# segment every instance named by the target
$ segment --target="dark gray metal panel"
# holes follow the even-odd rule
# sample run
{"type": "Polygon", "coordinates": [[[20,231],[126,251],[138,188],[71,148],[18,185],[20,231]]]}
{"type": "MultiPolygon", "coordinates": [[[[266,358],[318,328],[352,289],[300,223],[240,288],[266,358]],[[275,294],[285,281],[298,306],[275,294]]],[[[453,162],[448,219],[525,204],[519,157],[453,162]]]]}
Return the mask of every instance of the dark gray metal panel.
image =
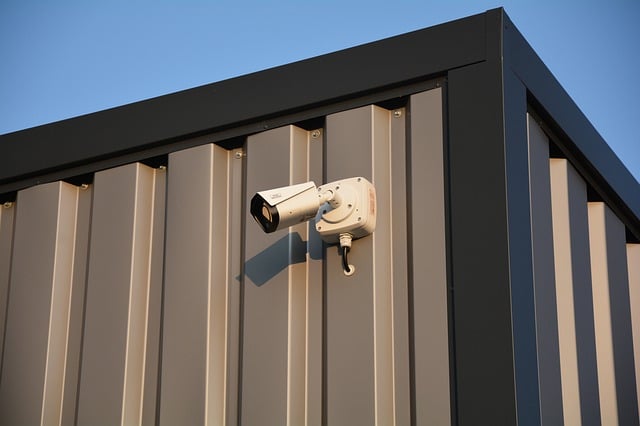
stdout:
{"type": "MultiPolygon", "coordinates": [[[[275,116],[316,107],[379,90],[423,80],[450,69],[485,60],[485,47],[483,41],[485,18],[482,14],[430,28],[280,67],[80,117],[5,135],[0,138],[0,185],[17,179],[84,164],[83,171],[77,170],[77,174],[93,171],[88,163],[172,143],[177,140],[250,123],[256,126],[252,131],[256,130],[261,121],[275,116]],[[40,155],[25,155],[36,152],[40,155]]],[[[135,161],[143,158],[128,159],[135,161]]]]}
{"type": "Polygon", "coordinates": [[[215,145],[204,145],[199,147],[174,153],[169,156],[168,174],[163,321],[159,423],[164,425],[185,424],[225,424],[227,369],[226,359],[227,341],[228,289],[231,285],[228,271],[229,215],[232,210],[229,205],[229,152],[215,145]]]}
{"type": "Polygon", "coordinates": [[[376,187],[378,206],[376,230],[373,235],[354,241],[349,260],[356,268],[355,274],[349,278],[343,274],[338,248],[332,246],[327,248],[326,329],[326,424],[391,424],[393,420],[394,377],[393,352],[393,329],[391,224],[390,137],[389,111],[373,106],[369,106],[328,116],[326,123],[326,180],[332,181],[347,177],[362,176],[372,181],[376,187]]]}
{"type": "Polygon", "coordinates": [[[151,247],[149,293],[145,360],[144,371],[144,389],[141,425],[156,425],[158,406],[157,406],[160,370],[159,369],[161,324],[164,257],[166,202],[166,168],[154,169],[154,195],[152,224],[151,247]]]}
{"type": "Polygon", "coordinates": [[[124,424],[139,423],[141,419],[148,305],[154,190],[154,169],[135,163],[97,173],[95,179],[92,219],[80,385],[79,390],[77,422],[81,424],[124,424]]]}
{"type": "Polygon", "coordinates": [[[406,425],[411,424],[411,409],[412,403],[411,380],[411,359],[409,306],[408,237],[408,223],[407,200],[410,195],[407,183],[407,136],[408,132],[407,127],[407,108],[401,108],[393,111],[390,126],[391,207],[392,205],[391,220],[392,280],[393,319],[394,405],[394,420],[396,425],[406,425]]]}
{"type": "Polygon", "coordinates": [[[447,261],[445,204],[444,140],[442,104],[442,89],[438,88],[412,96],[410,102],[410,180],[411,184],[410,211],[410,250],[412,254],[409,266],[412,278],[413,310],[413,335],[415,424],[420,425],[436,424],[441,425],[451,424],[451,391],[450,384],[447,261]]]}
{"type": "Polygon", "coordinates": [[[84,185],[79,188],[76,234],[75,239],[75,252],[69,323],[69,330],[67,354],[67,364],[65,370],[64,401],[61,425],[76,425],[76,412],[80,371],[82,338],[85,302],[85,296],[87,276],[88,251],[91,220],[93,187],[89,185],[84,185]]]}
{"type": "Polygon", "coordinates": [[[550,159],[550,165],[555,272],[558,312],[558,325],[564,419],[567,424],[599,424],[600,411],[594,328],[593,305],[589,252],[586,184],[571,165],[564,159],[550,159]]]}
{"type": "Polygon", "coordinates": [[[20,207],[16,213],[15,232],[10,283],[11,291],[7,315],[3,368],[0,383],[0,422],[4,424],[59,424],[61,419],[64,389],[64,377],[67,349],[68,327],[73,271],[74,246],[78,189],[66,183],[57,182],[20,191],[17,202],[20,207]]]}
{"type": "Polygon", "coordinates": [[[511,308],[516,400],[517,408],[517,421],[519,425],[539,425],[541,412],[540,402],[534,281],[529,186],[529,164],[526,89],[509,68],[502,71],[503,94],[504,134],[503,138],[504,150],[506,193],[508,240],[509,282],[511,297],[511,308]]]}
{"type": "Polygon", "coordinates": [[[564,424],[558,334],[558,325],[554,258],[549,161],[549,140],[531,116],[527,115],[529,154],[529,179],[531,203],[531,225],[535,296],[539,384],[540,398],[541,424],[548,425],[564,424]]]}
{"type": "Polygon", "coordinates": [[[505,136],[503,127],[502,90],[499,67],[494,64],[482,63],[449,72],[448,99],[449,159],[448,163],[450,219],[450,234],[454,315],[456,400],[457,421],[458,425],[477,424],[515,424],[517,420],[514,368],[514,356],[509,255],[508,204],[505,178],[505,136]]]}
{"type": "Polygon", "coordinates": [[[632,329],[625,241],[625,226],[603,202],[593,202],[588,204],[590,257],[591,263],[594,318],[600,403],[602,424],[639,425],[634,364],[632,329]]]}
{"type": "Polygon", "coordinates": [[[10,271],[13,243],[13,235],[15,211],[15,203],[8,202],[0,207],[0,378],[2,374],[3,357],[2,356],[4,344],[6,312],[7,308],[9,293],[10,271]]]}

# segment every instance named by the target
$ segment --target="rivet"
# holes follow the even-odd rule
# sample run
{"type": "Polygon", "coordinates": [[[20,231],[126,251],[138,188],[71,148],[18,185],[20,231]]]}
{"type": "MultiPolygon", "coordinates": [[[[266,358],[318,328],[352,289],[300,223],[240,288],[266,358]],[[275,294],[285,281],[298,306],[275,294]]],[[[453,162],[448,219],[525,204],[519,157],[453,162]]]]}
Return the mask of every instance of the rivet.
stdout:
{"type": "Polygon", "coordinates": [[[80,185],[80,187],[83,191],[84,190],[88,189],[89,185],[85,183],[84,183],[80,185]]]}
{"type": "Polygon", "coordinates": [[[393,113],[394,117],[396,118],[400,118],[402,115],[402,111],[400,110],[395,110],[393,113]]]}
{"type": "Polygon", "coordinates": [[[167,169],[166,165],[161,165],[157,168],[160,170],[164,170],[163,171],[167,169]]]}
{"type": "Polygon", "coordinates": [[[244,156],[244,152],[240,150],[241,151],[236,151],[234,154],[235,159],[240,159],[244,156]]]}
{"type": "Polygon", "coordinates": [[[321,134],[320,130],[313,130],[311,133],[312,138],[319,138],[321,134]]]}
{"type": "Polygon", "coordinates": [[[13,206],[13,202],[5,202],[3,205],[4,208],[9,208],[13,206]]]}

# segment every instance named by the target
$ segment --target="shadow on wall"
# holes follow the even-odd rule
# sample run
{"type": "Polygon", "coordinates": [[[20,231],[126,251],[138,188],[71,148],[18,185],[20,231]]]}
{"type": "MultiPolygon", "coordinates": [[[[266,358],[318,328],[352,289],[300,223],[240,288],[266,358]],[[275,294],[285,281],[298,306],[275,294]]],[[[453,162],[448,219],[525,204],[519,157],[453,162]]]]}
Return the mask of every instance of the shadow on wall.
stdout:
{"type": "MultiPolygon", "coordinates": [[[[313,236],[310,241],[304,241],[298,232],[292,232],[282,237],[273,244],[257,254],[253,257],[245,262],[244,269],[245,274],[251,281],[255,285],[259,287],[266,283],[290,265],[307,262],[307,252],[310,258],[316,260],[323,258],[322,247],[322,242],[319,237],[313,236]]],[[[235,279],[240,280],[240,275],[235,279]]]]}

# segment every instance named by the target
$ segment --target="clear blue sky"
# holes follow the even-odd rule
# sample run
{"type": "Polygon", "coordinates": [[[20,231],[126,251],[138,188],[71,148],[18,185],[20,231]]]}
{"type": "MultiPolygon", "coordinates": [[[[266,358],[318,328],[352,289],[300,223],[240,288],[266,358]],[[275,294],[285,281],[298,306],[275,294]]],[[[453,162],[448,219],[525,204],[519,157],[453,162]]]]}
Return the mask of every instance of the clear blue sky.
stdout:
{"type": "Polygon", "coordinates": [[[361,1],[335,0],[297,1],[123,0],[0,0],[0,134],[7,133],[213,82],[430,26],[502,6],[551,71],[636,178],[640,182],[640,0],[525,1],[451,0],[430,1],[376,0],[361,1]]]}

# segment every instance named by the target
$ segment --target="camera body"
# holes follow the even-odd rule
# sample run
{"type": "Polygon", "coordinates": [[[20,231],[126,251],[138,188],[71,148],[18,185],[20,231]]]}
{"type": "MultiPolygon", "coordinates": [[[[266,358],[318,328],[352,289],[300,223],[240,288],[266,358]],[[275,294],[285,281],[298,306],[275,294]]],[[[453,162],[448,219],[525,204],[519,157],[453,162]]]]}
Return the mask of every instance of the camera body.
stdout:
{"type": "Polygon", "coordinates": [[[317,188],[314,182],[310,182],[261,191],[255,194],[251,201],[250,213],[265,232],[270,233],[315,218],[315,227],[323,240],[329,243],[338,243],[341,235],[347,234],[356,239],[372,233],[375,228],[376,220],[376,199],[375,188],[369,181],[362,177],[354,177],[329,183],[317,188]]]}
{"type": "Polygon", "coordinates": [[[253,217],[260,225],[265,233],[270,233],[303,222],[307,221],[316,216],[320,203],[320,198],[314,182],[308,182],[300,184],[261,191],[255,194],[251,201],[251,206],[250,210],[253,217]]]}

